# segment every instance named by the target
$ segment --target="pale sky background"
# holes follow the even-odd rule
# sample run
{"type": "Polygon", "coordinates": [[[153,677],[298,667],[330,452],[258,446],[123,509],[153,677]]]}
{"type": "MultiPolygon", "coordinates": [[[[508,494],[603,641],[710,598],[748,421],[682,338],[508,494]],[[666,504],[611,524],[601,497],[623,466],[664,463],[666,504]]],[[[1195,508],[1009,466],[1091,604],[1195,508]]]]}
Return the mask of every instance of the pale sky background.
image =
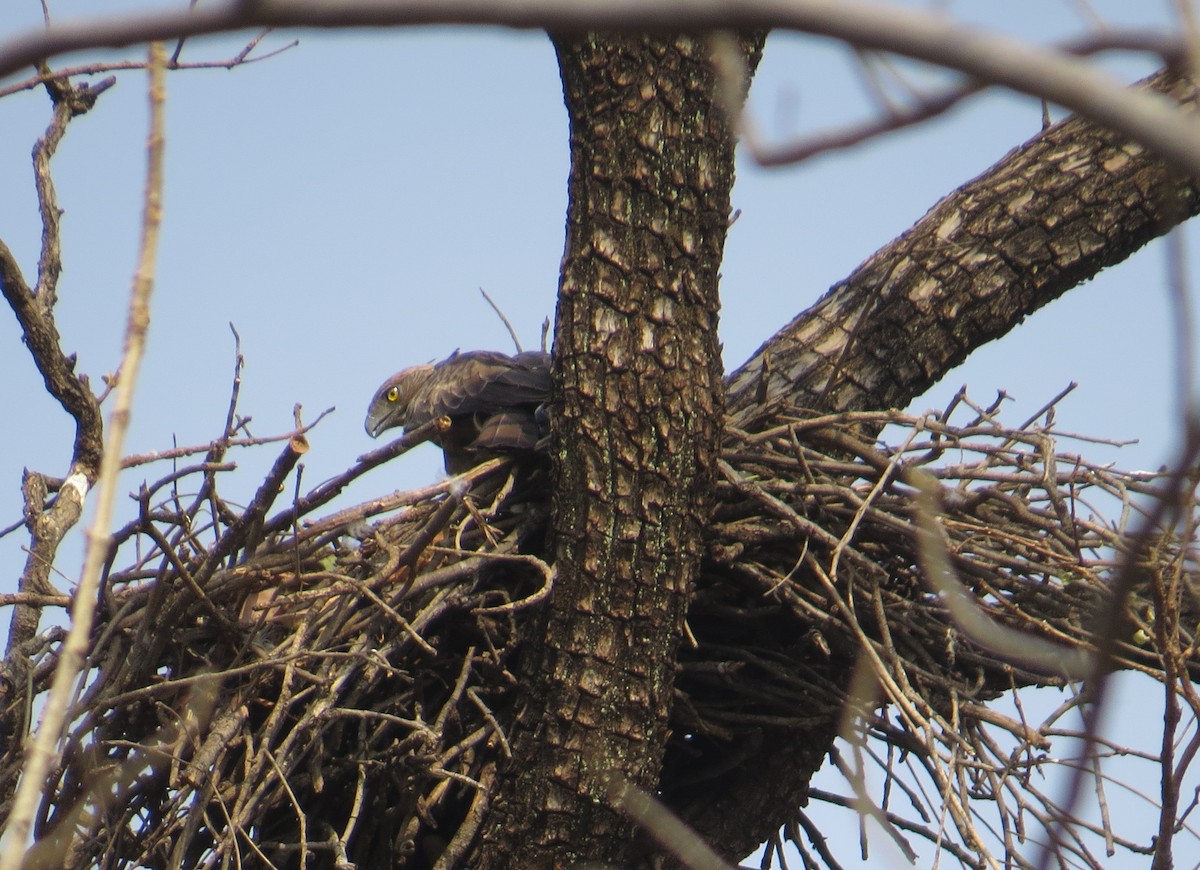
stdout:
{"type": "MultiPolygon", "coordinates": [[[[545,35],[501,30],[423,29],[377,33],[299,33],[300,46],[239,70],[176,71],[169,75],[165,217],[147,356],[138,388],[127,454],[207,442],[221,433],[233,365],[232,320],[241,335],[246,359],[240,405],[256,436],[287,432],[297,401],[310,421],[331,405],[338,409],[310,434],[311,452],[304,458],[306,489],[344,469],[375,444],[361,425],[372,391],[391,371],[463,348],[511,349],[507,332],[478,294],[483,286],[506,311],[527,347],[537,346],[542,319],[553,316],[566,203],[567,123],[553,52],[545,35]]],[[[991,92],[936,122],[790,169],[762,170],[742,158],[732,201],[743,213],[730,233],[722,283],[725,362],[732,371],[766,338],[952,190],[1040,130],[1041,106],[1026,98],[991,92]]],[[[1006,419],[1019,423],[1073,379],[1080,388],[1059,407],[1059,428],[1140,442],[1119,452],[1067,445],[1138,469],[1168,462],[1180,430],[1161,242],[1033,316],[1005,340],[988,345],[912,408],[942,407],[962,383],[985,404],[1002,387],[1015,398],[1006,419]]],[[[145,76],[124,72],[91,113],[73,122],[53,166],[63,217],[64,270],[57,313],[64,344],[96,384],[118,364],[138,233],[146,135],[145,76]]],[[[776,137],[815,132],[870,112],[848,49],[832,42],[777,33],[770,38],[749,102],[757,124],[776,137]]],[[[68,467],[73,424],[42,387],[11,314],[0,314],[0,400],[13,411],[0,431],[0,528],[19,519],[21,468],[62,476],[68,467]]],[[[29,153],[49,119],[49,100],[41,89],[0,99],[0,235],[34,278],[39,232],[29,153]]],[[[1083,31],[1078,2],[940,3],[962,18],[1045,42],[1083,31]]],[[[436,479],[441,457],[429,446],[375,471],[346,494],[353,501],[436,479]]],[[[252,494],[278,448],[232,453],[242,471],[224,479],[224,494],[252,494]]],[[[1171,4],[1108,0],[1090,5],[1110,22],[1161,23],[1171,4]]],[[[27,538],[22,531],[0,539],[0,591],[14,590],[27,538]]],[[[184,61],[222,60],[237,53],[246,39],[193,40],[183,50],[184,61]]],[[[0,39],[41,21],[38,2],[8,3],[0,39]]],[[[1178,840],[1177,867],[1200,864],[1200,843],[1185,835],[1178,840]]],[[[1128,81],[1147,75],[1155,64],[1126,58],[1110,66],[1128,81]]],[[[55,2],[56,18],[95,13],[96,3],[55,2]]],[[[78,535],[57,566],[70,576],[80,565],[78,535]]],[[[124,493],[166,470],[126,472],[124,493]]],[[[297,34],[275,33],[264,38],[260,52],[287,44],[297,34]]],[[[857,864],[854,834],[837,853],[848,866],[857,864]]],[[[68,63],[136,56],[125,52],[68,57],[68,63]]],[[[1113,708],[1117,728],[1137,691],[1113,708]]],[[[886,852],[884,836],[874,836],[874,861],[886,852]]],[[[1194,240],[1186,262],[1197,275],[1194,240]]],[[[145,8],[126,1],[103,8],[145,8]]],[[[1130,835],[1148,841],[1145,824],[1130,835]]]]}

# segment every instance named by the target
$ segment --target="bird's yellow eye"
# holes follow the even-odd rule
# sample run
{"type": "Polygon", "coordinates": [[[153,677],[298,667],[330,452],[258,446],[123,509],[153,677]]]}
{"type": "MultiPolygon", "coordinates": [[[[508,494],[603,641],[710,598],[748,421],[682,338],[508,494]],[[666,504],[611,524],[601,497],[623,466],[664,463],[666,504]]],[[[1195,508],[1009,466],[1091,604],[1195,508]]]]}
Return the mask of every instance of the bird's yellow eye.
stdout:
{"type": "Polygon", "coordinates": [[[393,386],[388,391],[386,395],[387,401],[393,403],[397,401],[399,394],[397,387],[393,386]]]}

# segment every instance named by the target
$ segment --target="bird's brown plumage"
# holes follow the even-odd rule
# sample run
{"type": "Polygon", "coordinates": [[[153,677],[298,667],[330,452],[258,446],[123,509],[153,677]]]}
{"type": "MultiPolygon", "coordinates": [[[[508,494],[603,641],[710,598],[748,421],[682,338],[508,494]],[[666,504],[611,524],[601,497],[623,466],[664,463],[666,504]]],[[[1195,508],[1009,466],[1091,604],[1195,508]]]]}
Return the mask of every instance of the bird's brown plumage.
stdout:
{"type": "Polygon", "coordinates": [[[451,420],[451,428],[432,439],[443,448],[447,472],[460,473],[495,453],[534,450],[544,433],[538,413],[550,398],[550,356],[541,352],[524,352],[513,356],[491,351],[476,351],[454,354],[440,363],[414,366],[393,375],[377,390],[368,410],[364,428],[372,438],[395,426],[409,430],[444,416],[451,420]]]}

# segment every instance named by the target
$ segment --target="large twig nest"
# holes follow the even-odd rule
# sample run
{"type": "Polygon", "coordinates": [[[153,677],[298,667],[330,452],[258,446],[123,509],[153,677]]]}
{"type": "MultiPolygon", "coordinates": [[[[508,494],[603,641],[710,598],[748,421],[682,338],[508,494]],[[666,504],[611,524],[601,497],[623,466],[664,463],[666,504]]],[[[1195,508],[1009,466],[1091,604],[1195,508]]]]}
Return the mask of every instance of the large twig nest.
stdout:
{"type": "MultiPolygon", "coordinates": [[[[117,536],[84,692],[78,701],[62,764],[46,791],[38,828],[47,860],[75,866],[284,866],[308,849],[311,866],[385,866],[385,854],[414,866],[448,866],[472,843],[496,769],[508,754],[506,734],[516,696],[515,662],[556,579],[546,554],[548,471],[496,460],[418,493],[395,494],[316,520],[312,516],[345,482],[421,438],[422,432],[376,454],[273,518],[269,495],[241,511],[220,497],[214,461],[143,489],[140,517],[117,536]],[[190,502],[177,495],[182,479],[200,481],[190,502]]],[[[1128,531],[1162,482],[1158,476],[1098,467],[1060,451],[1049,428],[1005,429],[983,410],[964,425],[897,414],[856,414],[811,419],[776,408],[747,431],[729,431],[704,566],[681,645],[663,797],[676,807],[707,799],[768,731],[790,733],[838,722],[850,702],[863,716],[847,732],[915,753],[936,783],[956,775],[944,742],[958,741],[1003,768],[994,735],[1037,748],[1046,736],[981,706],[1013,685],[1063,683],[1065,678],[965,635],[924,576],[916,529],[914,472],[922,468],[939,481],[941,544],[961,582],[993,621],[1066,650],[1091,650],[1090,621],[1127,549],[1128,531]],[[883,429],[899,447],[887,450],[863,435],[883,429]]],[[[1120,661],[1163,678],[1162,650],[1145,638],[1170,637],[1177,654],[1193,642],[1178,626],[1144,621],[1138,604],[1166,594],[1192,608],[1184,587],[1186,547],[1161,534],[1119,638],[1120,661]]],[[[952,811],[967,864],[980,853],[967,835],[973,810],[962,797],[952,811]]],[[[42,693],[57,650],[47,644],[32,690],[42,693]]],[[[937,821],[910,828],[934,838],[937,821]]],[[[973,803],[996,799],[981,787],[973,803]]]]}

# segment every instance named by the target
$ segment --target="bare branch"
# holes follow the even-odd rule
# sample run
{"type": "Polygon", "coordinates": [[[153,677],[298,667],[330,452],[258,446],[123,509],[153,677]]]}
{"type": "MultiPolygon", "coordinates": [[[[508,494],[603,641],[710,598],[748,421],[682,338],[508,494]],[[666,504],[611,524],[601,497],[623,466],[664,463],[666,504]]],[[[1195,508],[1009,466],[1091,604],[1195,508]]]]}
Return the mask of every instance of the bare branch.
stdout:
{"type": "Polygon", "coordinates": [[[889,132],[913,126],[941,115],[982,89],[982,85],[974,84],[950,89],[935,95],[918,97],[912,105],[860,123],[806,137],[799,142],[777,146],[766,144],[749,114],[743,118],[742,129],[747,147],[756,161],[763,166],[780,166],[801,162],[819,154],[854,146],[889,132]]]}
{"type": "MultiPolygon", "coordinates": [[[[86,494],[94,481],[101,461],[103,428],[98,405],[85,378],[74,375],[75,359],[64,354],[52,311],[60,268],[58,205],[49,173],[49,163],[70,121],[93,106],[98,89],[72,88],[67,82],[48,86],[54,105],[52,120],[34,150],[35,180],[43,226],[37,291],[27,283],[12,251],[0,240],[0,290],[20,323],[24,340],[49,392],[75,420],[76,428],[70,469],[64,480],[57,481],[30,471],[23,477],[24,522],[30,532],[31,544],[20,582],[21,591],[47,595],[55,592],[48,578],[59,543],[79,519],[86,494]],[[50,505],[47,498],[53,489],[58,495],[50,505]]],[[[6,678],[20,682],[26,678],[26,662],[21,648],[34,637],[40,620],[39,608],[23,604],[13,612],[3,671],[6,678]]],[[[6,752],[14,752],[18,744],[13,742],[4,747],[6,752]]],[[[10,740],[15,740],[15,730],[0,728],[0,733],[11,731],[10,740]]]]}
{"type": "MultiPolygon", "coordinates": [[[[1007,87],[1063,106],[1140,141],[1183,172],[1200,177],[1200,120],[1180,114],[1170,103],[1155,96],[1128,92],[1120,82],[1075,58],[1016,39],[957,24],[937,13],[864,2],[848,4],[832,0],[732,0],[719,4],[690,0],[587,0],[569,4],[556,0],[527,0],[520,4],[497,4],[483,0],[361,0],[349,4],[324,0],[259,0],[253,3],[225,3],[182,10],[152,11],[59,24],[13,37],[0,45],[0,78],[63,53],[102,46],[116,47],[256,27],[311,27],[334,28],[436,24],[492,25],[565,31],[582,29],[643,30],[678,27],[682,21],[692,29],[771,28],[795,30],[840,39],[860,47],[895,53],[956,70],[980,82],[1007,87]]],[[[1187,50],[1182,39],[1169,34],[1136,40],[1141,47],[1153,43],[1164,56],[1179,57],[1187,50]]]]}
{"type": "Polygon", "coordinates": [[[152,287],[161,213],[163,170],[163,118],[165,53],[160,43],[151,45],[150,82],[149,90],[151,122],[141,250],[130,303],[121,381],[101,464],[99,480],[101,493],[89,539],[84,569],[72,610],[72,621],[55,674],[53,685],[5,827],[6,841],[0,857],[0,870],[13,870],[21,864],[31,824],[58,742],[77,678],[85,659],[95,611],[101,569],[110,537],[109,526],[124,435],[128,425],[133,392],[149,322],[149,298],[152,287]]]}
{"type": "Polygon", "coordinates": [[[481,287],[479,289],[481,294],[505,326],[514,342],[515,349],[518,354],[522,352],[522,347],[518,336],[511,323],[507,317],[490,295],[481,287]]]}
{"type": "MultiPolygon", "coordinates": [[[[45,70],[34,76],[7,86],[0,88],[0,98],[31,89],[52,82],[64,82],[73,77],[97,75],[104,73],[146,69],[146,61],[135,60],[87,64],[54,70],[45,70]]],[[[299,41],[295,40],[266,52],[250,57],[250,52],[258,45],[261,35],[253,40],[235,56],[222,60],[169,63],[168,69],[182,71],[186,70],[229,69],[259,62],[272,58],[299,45],[299,41]]],[[[90,91],[94,96],[116,81],[111,78],[90,86],[90,91]]]]}

